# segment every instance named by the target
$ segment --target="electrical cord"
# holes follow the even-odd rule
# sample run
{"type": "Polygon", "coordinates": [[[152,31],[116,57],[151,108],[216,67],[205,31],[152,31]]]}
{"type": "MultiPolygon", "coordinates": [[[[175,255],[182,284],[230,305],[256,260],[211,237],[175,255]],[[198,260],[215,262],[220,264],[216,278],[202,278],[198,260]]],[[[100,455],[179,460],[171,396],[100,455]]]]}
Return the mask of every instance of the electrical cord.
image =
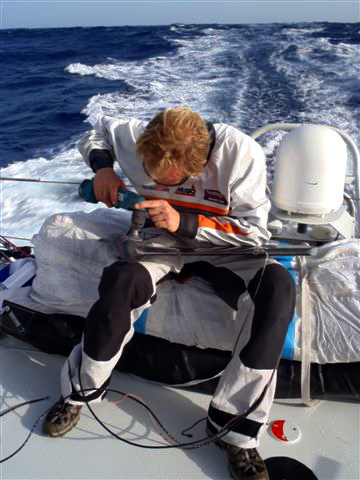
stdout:
{"type": "MultiPolygon", "coordinates": [[[[174,448],[189,449],[193,449],[202,447],[222,438],[239,425],[252,412],[260,405],[272,381],[276,368],[273,369],[271,376],[260,395],[246,411],[227,422],[220,430],[215,433],[194,441],[186,442],[181,442],[168,432],[162,423],[149,406],[141,398],[114,389],[108,388],[104,390],[100,388],[83,389],[80,372],[81,366],[81,359],[79,365],[78,372],[80,387],[80,392],[89,410],[93,417],[110,435],[123,442],[136,447],[150,449],[170,449],[174,448]],[[151,417],[165,434],[169,438],[165,438],[166,441],[171,440],[175,444],[156,446],[137,443],[121,437],[105,425],[99,417],[95,413],[86,399],[86,391],[102,391],[103,393],[110,392],[116,393],[128,398],[141,405],[147,410],[151,417]]],[[[40,420],[51,410],[52,405],[37,418],[24,442],[11,454],[0,460],[0,464],[15,456],[27,443],[40,420]]],[[[0,412],[0,417],[22,406],[44,400],[50,397],[45,397],[21,403],[3,412],[0,412]]],[[[268,260],[268,253],[264,250],[265,258],[258,284],[254,294],[254,298],[258,292],[268,260]]],[[[252,306],[250,306],[245,318],[243,325],[237,337],[234,348],[235,350],[242,332],[249,316],[252,306]]],[[[204,419],[200,419],[193,425],[182,432],[183,433],[191,429],[204,419]]],[[[73,395],[71,394],[64,398],[64,402],[73,395]]]]}
{"type": "MultiPolygon", "coordinates": [[[[0,459],[0,464],[10,459],[16,455],[27,443],[36,427],[39,422],[43,417],[52,407],[50,407],[37,418],[32,427],[25,440],[24,441],[13,453],[2,459],[0,459]]],[[[27,404],[29,404],[41,401],[49,398],[48,396],[42,398],[24,402],[8,409],[5,411],[0,413],[0,417],[5,415],[18,408],[27,404]]]]}
{"type": "MultiPolygon", "coordinates": [[[[228,433],[232,428],[236,427],[261,403],[272,380],[275,370],[274,369],[270,379],[261,394],[245,412],[229,421],[223,428],[216,433],[199,439],[195,441],[187,442],[180,442],[171,435],[163,425],[149,406],[144,402],[131,395],[115,389],[107,388],[104,392],[110,392],[120,394],[129,398],[144,407],[150,414],[159,426],[176,444],[157,446],[147,445],[136,443],[121,437],[106,426],[98,417],[89,405],[89,403],[85,400],[86,405],[94,418],[106,431],[119,440],[136,447],[148,449],[170,449],[174,448],[189,449],[199,448],[220,439],[228,433]]],[[[0,460],[0,464],[12,458],[24,448],[41,419],[54,407],[52,405],[47,409],[37,418],[23,443],[12,453],[6,457],[0,460]]],[[[5,411],[0,413],[0,417],[5,415],[18,408],[25,405],[45,400],[50,396],[45,397],[21,403],[5,411]]],[[[103,390],[101,389],[86,389],[80,392],[84,395],[86,391],[103,390]]],[[[199,421],[187,429],[193,428],[199,421]]],[[[69,394],[64,401],[71,397],[69,394]]]]}
{"type": "Polygon", "coordinates": [[[42,398],[41,398],[23,402],[7,409],[4,411],[0,412],[0,417],[1,417],[13,411],[22,406],[23,406],[41,401],[45,400],[49,398],[49,396],[47,396],[42,398]]]}
{"type": "Polygon", "coordinates": [[[110,434],[119,440],[130,445],[142,448],[151,449],[170,449],[174,448],[189,449],[199,448],[220,439],[229,433],[232,429],[237,427],[262,401],[271,382],[276,369],[274,369],[270,378],[260,395],[246,411],[230,420],[224,427],[214,434],[199,439],[195,441],[187,442],[181,442],[174,438],[166,429],[151,409],[144,403],[129,395],[114,389],[108,388],[104,391],[116,393],[127,396],[144,407],[151,415],[153,417],[160,427],[176,444],[168,445],[156,446],[140,444],[126,439],[120,436],[107,427],[95,413],[84,395],[85,392],[89,390],[93,392],[100,389],[89,389],[83,390],[80,384],[80,391],[90,412],[96,421],[110,434]]]}

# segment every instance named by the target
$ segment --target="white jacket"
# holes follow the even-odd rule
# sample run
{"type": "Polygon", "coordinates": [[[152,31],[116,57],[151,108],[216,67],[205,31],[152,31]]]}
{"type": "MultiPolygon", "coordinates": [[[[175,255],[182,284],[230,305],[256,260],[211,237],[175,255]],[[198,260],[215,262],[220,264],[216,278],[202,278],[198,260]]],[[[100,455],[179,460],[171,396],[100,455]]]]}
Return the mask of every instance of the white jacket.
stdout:
{"type": "Polygon", "coordinates": [[[158,188],[152,179],[145,173],[141,159],[136,157],[136,142],[146,126],[146,122],[133,119],[122,120],[102,115],[98,120],[93,130],[86,132],[80,142],[79,149],[88,165],[92,167],[94,155],[103,149],[110,152],[112,159],[117,161],[125,175],[140,195],[147,199],[165,199],[181,213],[181,220],[179,229],[176,233],[196,240],[209,242],[216,245],[233,244],[260,245],[271,237],[266,224],[271,203],[266,196],[266,168],[264,155],[260,146],[251,138],[234,127],[224,124],[214,124],[215,134],[215,143],[201,176],[190,177],[180,186],[158,188]]]}

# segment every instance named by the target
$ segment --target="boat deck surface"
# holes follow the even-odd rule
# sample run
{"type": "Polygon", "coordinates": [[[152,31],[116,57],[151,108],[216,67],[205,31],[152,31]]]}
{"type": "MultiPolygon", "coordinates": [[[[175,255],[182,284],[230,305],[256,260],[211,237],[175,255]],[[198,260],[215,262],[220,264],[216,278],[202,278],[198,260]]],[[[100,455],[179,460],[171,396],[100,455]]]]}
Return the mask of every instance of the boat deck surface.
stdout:
{"type": "MultiPolygon", "coordinates": [[[[14,457],[0,465],[0,480],[17,479],[229,479],[225,454],[213,444],[193,450],[168,449],[164,450],[151,450],[133,447],[115,439],[99,425],[85,406],[77,427],[64,437],[56,439],[43,437],[39,423],[26,446],[14,457]]],[[[300,438],[293,443],[282,442],[273,437],[269,431],[264,433],[259,451],[264,458],[283,456],[293,458],[305,464],[316,474],[319,480],[360,480],[360,404],[324,401],[314,408],[277,400],[273,405],[269,421],[284,419],[294,424],[301,432],[300,438]]],[[[59,373],[65,357],[45,354],[22,342],[9,337],[3,337],[0,344],[1,366],[1,412],[24,401],[50,395],[48,400],[24,406],[1,417],[1,459],[10,454],[24,441],[36,419],[59,397],[59,373]]],[[[112,379],[111,388],[133,393],[143,398],[171,433],[181,441],[190,441],[180,432],[205,416],[211,396],[186,390],[155,385],[116,371],[112,379]]],[[[96,413],[108,427],[129,440],[149,445],[164,445],[165,441],[159,436],[145,410],[127,399],[118,404],[112,402],[120,399],[119,395],[110,393],[104,401],[94,407],[96,413]]],[[[204,437],[204,421],[193,429],[194,439],[204,437]]]]}

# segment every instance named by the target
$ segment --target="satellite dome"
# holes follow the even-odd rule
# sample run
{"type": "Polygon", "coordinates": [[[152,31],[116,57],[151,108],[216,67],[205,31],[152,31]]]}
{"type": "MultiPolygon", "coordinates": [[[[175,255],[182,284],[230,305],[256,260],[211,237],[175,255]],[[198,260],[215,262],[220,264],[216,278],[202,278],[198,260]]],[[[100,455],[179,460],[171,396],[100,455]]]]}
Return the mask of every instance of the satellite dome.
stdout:
{"type": "Polygon", "coordinates": [[[278,148],[272,190],[272,201],[276,207],[287,212],[317,215],[324,215],[339,209],[343,202],[343,194],[346,171],[347,155],[346,144],[338,133],[333,128],[317,125],[304,125],[296,128],[284,136],[278,148]]]}

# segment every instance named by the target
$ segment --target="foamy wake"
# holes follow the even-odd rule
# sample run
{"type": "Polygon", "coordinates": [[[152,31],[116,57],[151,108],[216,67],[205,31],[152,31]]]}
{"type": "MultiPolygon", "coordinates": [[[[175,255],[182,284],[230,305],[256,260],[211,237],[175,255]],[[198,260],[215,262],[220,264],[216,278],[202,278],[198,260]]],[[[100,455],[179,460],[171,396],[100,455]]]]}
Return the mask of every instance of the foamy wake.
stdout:
{"type": "MultiPolygon", "coordinates": [[[[90,75],[110,80],[121,80],[130,86],[130,92],[118,92],[92,97],[82,112],[88,116],[89,121],[93,124],[98,114],[117,115],[128,117],[133,116],[140,119],[150,119],[158,110],[172,106],[188,106],[208,118],[215,118],[219,121],[235,122],[239,114],[239,106],[242,102],[242,96],[247,84],[247,71],[245,67],[242,72],[235,75],[231,66],[224,64],[221,60],[232,46],[230,41],[234,42],[237,36],[227,30],[220,30],[206,29],[203,36],[193,39],[172,40],[178,47],[176,54],[155,57],[142,61],[119,62],[112,59],[109,63],[105,63],[92,66],[81,64],[70,64],[65,70],[71,74],[90,75]],[[219,99],[228,92],[232,91],[232,111],[223,112],[219,108],[219,99]]],[[[236,41],[236,55],[241,56],[241,52],[246,48],[239,37],[236,41]]]]}

